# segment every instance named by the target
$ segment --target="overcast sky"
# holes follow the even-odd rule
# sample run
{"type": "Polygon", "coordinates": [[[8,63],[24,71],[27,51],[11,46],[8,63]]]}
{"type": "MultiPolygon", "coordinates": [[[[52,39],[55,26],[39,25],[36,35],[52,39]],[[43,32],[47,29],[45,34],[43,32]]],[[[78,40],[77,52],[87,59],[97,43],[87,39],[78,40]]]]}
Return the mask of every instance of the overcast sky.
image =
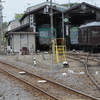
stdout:
{"type": "MultiPolygon", "coordinates": [[[[32,6],[33,6],[40,3],[46,2],[46,0],[3,0],[1,1],[6,1],[2,3],[3,7],[4,7],[3,12],[3,17],[4,15],[3,20],[4,23],[5,21],[8,22],[12,20],[13,20],[15,12],[16,13],[23,13],[26,8],[30,6],[26,4],[29,3],[31,7],[32,6]]],[[[54,2],[60,4],[64,4],[69,2],[67,1],[70,1],[71,3],[74,2],[72,3],[76,2],[79,2],[80,3],[84,1],[84,2],[99,6],[100,4],[100,0],[52,0],[52,2],[54,2]]]]}

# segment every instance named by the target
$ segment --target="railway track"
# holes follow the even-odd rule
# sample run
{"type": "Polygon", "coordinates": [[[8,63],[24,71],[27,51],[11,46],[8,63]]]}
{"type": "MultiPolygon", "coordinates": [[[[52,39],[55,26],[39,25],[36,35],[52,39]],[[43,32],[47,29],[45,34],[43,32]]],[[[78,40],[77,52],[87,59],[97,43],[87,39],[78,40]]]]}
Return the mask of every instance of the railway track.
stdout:
{"type": "MultiPolygon", "coordinates": [[[[89,71],[88,64],[87,66],[88,62],[88,61],[85,63],[87,74],[96,86],[100,89],[100,86],[97,82],[92,76],[89,71]],[[87,63],[87,64],[86,65],[86,63],[87,63]]],[[[88,59],[95,62],[96,62],[100,64],[100,62],[99,58],[100,60],[99,55],[97,55],[98,60],[93,58],[92,59],[88,59]]],[[[87,61],[89,56],[89,54],[87,57],[87,61]]]]}
{"type": "MultiPolygon", "coordinates": [[[[90,66],[89,61],[93,61],[99,63],[100,65],[100,58],[99,54],[97,55],[92,55],[92,58],[89,58],[90,56],[89,52],[87,55],[81,55],[85,57],[79,57],[79,56],[78,54],[79,59],[76,59],[69,57],[68,58],[78,61],[82,62],[84,64],[86,73],[87,75],[96,86],[100,91],[100,86],[97,82],[97,80],[95,80],[95,78],[90,74],[89,67],[90,66]],[[96,57],[97,58],[99,59],[97,61],[96,57]],[[94,58],[95,56],[96,58],[94,58]],[[82,61],[82,59],[83,59],[83,60],[82,61]]],[[[76,53],[75,55],[71,54],[71,55],[76,56],[76,53]]],[[[92,65],[95,66],[97,65],[92,65]]]]}
{"type": "MultiPolygon", "coordinates": [[[[40,91],[48,97],[51,99],[49,100],[66,100],[64,99],[68,100],[72,99],[72,100],[74,99],[79,100],[77,99],[86,100],[99,100],[98,98],[88,95],[84,93],[71,88],[66,86],[62,84],[60,84],[51,80],[44,78],[38,75],[34,74],[30,72],[17,67],[17,66],[12,65],[8,63],[6,63],[2,61],[0,61],[0,69],[11,75],[16,78],[29,85],[35,88],[39,91],[40,91]],[[25,74],[21,75],[20,76],[19,72],[25,72],[25,74]],[[41,82],[43,83],[40,83],[41,82]]],[[[50,99],[45,99],[48,100],[50,99]]]]}
{"type": "MultiPolygon", "coordinates": [[[[85,57],[90,54],[90,53],[83,53],[81,54],[81,53],[67,53],[67,55],[78,56],[79,57],[79,56],[83,56],[85,57]]],[[[96,58],[99,58],[100,57],[100,55],[98,54],[98,57],[97,54],[93,54],[93,53],[91,53],[91,57],[96,57],[96,58]]]]}

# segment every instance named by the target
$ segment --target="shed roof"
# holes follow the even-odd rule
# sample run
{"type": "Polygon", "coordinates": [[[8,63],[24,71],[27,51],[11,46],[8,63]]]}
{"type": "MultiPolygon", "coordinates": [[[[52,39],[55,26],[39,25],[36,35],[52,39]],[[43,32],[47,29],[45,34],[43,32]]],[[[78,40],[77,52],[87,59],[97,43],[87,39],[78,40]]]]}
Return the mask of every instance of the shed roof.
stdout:
{"type": "Polygon", "coordinates": [[[84,5],[88,6],[97,10],[100,10],[100,8],[93,5],[89,4],[85,2],[83,2],[79,4],[70,8],[63,12],[66,13],[76,9],[77,11],[77,7],[79,10],[79,6],[80,8],[83,4],[84,5]]]}
{"type": "Polygon", "coordinates": [[[15,21],[20,20],[22,18],[17,18],[19,19],[16,19],[9,21],[9,23],[15,21]]]}
{"type": "Polygon", "coordinates": [[[67,17],[69,19],[69,23],[70,25],[74,25],[78,26],[87,22],[100,21],[100,8],[90,4],[83,2],[82,3],[70,8],[63,12],[66,19],[67,17]]]}
{"type": "Polygon", "coordinates": [[[16,21],[18,21],[22,18],[17,18],[19,19],[15,19],[10,21],[9,20],[8,27],[10,23],[16,21]]]}
{"type": "MultiPolygon", "coordinates": [[[[20,21],[24,19],[26,16],[35,12],[42,9],[47,5],[50,6],[50,2],[45,2],[34,6],[32,6],[28,8],[28,12],[26,12],[20,20],[20,21]]],[[[54,3],[52,4],[56,6],[56,8],[52,8],[55,10],[62,13],[64,11],[69,8],[64,6],[63,6],[59,4],[54,3]]]]}
{"type": "MultiPolygon", "coordinates": [[[[46,1],[48,2],[44,2],[33,6],[27,8],[27,11],[30,11],[41,7],[42,6],[46,5],[50,5],[50,2],[46,1]]],[[[56,3],[52,3],[53,7],[55,5],[58,7],[55,9],[59,9],[63,11],[69,8],[65,6],[63,6],[61,5],[56,3]]]]}
{"type": "Polygon", "coordinates": [[[22,35],[29,34],[33,35],[34,33],[34,35],[39,33],[38,32],[9,32],[9,34],[21,34],[22,35]]]}
{"type": "Polygon", "coordinates": [[[94,21],[96,22],[92,22],[85,24],[81,25],[79,28],[89,27],[94,26],[100,26],[100,22],[98,22],[94,21]]]}
{"type": "Polygon", "coordinates": [[[29,26],[29,23],[28,23],[26,24],[25,24],[21,26],[15,28],[9,31],[7,31],[7,33],[11,32],[15,32],[19,30],[28,26],[29,26]]]}

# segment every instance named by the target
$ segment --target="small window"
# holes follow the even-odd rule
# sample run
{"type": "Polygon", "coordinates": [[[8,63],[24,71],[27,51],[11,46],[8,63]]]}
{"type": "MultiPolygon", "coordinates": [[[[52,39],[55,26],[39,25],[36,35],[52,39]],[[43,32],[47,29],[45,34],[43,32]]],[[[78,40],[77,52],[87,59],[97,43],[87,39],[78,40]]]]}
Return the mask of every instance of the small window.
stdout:
{"type": "Polygon", "coordinates": [[[24,38],[24,35],[21,35],[21,38],[24,38]]]}
{"type": "Polygon", "coordinates": [[[83,34],[85,37],[87,34],[87,29],[84,29],[83,34]]]}
{"type": "Polygon", "coordinates": [[[98,36],[98,32],[99,34],[98,30],[92,30],[92,36],[98,36]]]}
{"type": "Polygon", "coordinates": [[[40,31],[39,35],[41,36],[39,37],[46,37],[44,38],[48,37],[48,31],[40,31]]]}

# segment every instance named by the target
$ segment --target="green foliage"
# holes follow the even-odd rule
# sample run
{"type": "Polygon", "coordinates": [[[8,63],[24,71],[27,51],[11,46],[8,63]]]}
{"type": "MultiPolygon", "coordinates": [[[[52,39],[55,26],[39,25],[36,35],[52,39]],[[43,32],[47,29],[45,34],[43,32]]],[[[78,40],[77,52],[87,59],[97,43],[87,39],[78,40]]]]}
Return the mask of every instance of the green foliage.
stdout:
{"type": "Polygon", "coordinates": [[[8,25],[7,21],[6,23],[5,21],[2,25],[3,29],[6,29],[8,25]]]}
{"type": "Polygon", "coordinates": [[[5,39],[4,34],[0,34],[0,41],[2,45],[6,45],[6,37],[5,39]]]}
{"type": "Polygon", "coordinates": [[[23,13],[19,14],[15,13],[15,15],[14,19],[18,19],[22,17],[24,14],[23,13]]]}
{"type": "MultiPolygon", "coordinates": [[[[70,7],[72,7],[78,5],[80,3],[75,3],[77,2],[73,3],[70,3],[70,7]]],[[[64,6],[68,7],[68,4],[61,4],[64,6]]]]}
{"type": "Polygon", "coordinates": [[[6,38],[4,36],[3,41],[4,46],[6,43],[6,38]]]}

